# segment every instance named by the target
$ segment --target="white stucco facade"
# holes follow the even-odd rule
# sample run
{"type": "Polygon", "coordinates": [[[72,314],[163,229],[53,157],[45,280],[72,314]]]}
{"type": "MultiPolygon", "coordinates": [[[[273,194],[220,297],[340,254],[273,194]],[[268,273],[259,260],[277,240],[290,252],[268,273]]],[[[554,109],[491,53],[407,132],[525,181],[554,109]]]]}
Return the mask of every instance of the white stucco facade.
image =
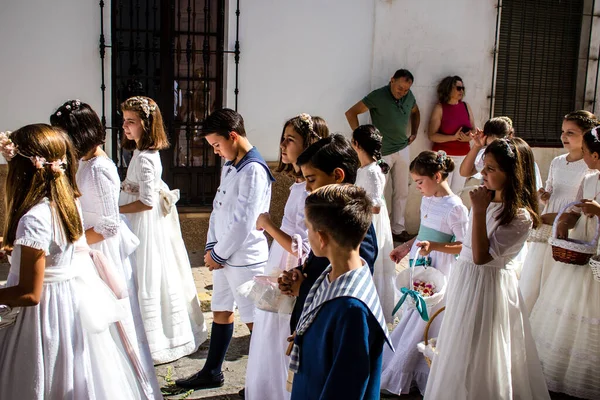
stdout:
{"type": "MultiPolygon", "coordinates": [[[[430,113],[436,101],[436,85],[443,76],[461,75],[467,88],[466,99],[472,107],[477,125],[482,126],[489,116],[497,10],[497,0],[295,0],[254,0],[240,2],[240,49],[238,110],[244,116],[249,137],[269,162],[278,158],[278,142],[283,122],[302,111],[321,116],[327,120],[332,132],[351,134],[343,113],[371,90],[386,84],[396,69],[407,68],[416,76],[413,90],[421,111],[421,122],[417,140],[411,148],[412,156],[431,146],[425,134],[430,113]]],[[[99,6],[97,0],[24,0],[0,2],[0,46],[2,57],[0,70],[0,130],[13,130],[27,123],[47,122],[50,114],[66,99],[81,98],[100,112],[101,107],[99,42],[100,26],[99,6]]],[[[234,106],[235,68],[232,55],[227,55],[225,91],[226,106],[234,106]]],[[[228,0],[226,47],[234,49],[236,28],[235,9],[236,1],[228,0]]],[[[561,149],[534,149],[544,177],[551,160],[561,149]]],[[[600,43],[600,27],[595,25],[592,30],[591,54],[597,54],[600,43]]],[[[110,2],[105,2],[106,43],[110,44],[110,2]]],[[[589,99],[595,89],[595,75],[589,72],[586,90],[589,99]]],[[[110,48],[106,60],[106,83],[110,85],[110,48]]],[[[408,209],[416,211],[418,196],[412,194],[408,209]]],[[[409,229],[415,230],[418,220],[408,220],[409,229]]],[[[592,61],[588,71],[596,71],[596,61],[592,61]]],[[[110,91],[105,98],[110,109],[110,91]]],[[[360,122],[368,122],[365,114],[360,122]]]]}

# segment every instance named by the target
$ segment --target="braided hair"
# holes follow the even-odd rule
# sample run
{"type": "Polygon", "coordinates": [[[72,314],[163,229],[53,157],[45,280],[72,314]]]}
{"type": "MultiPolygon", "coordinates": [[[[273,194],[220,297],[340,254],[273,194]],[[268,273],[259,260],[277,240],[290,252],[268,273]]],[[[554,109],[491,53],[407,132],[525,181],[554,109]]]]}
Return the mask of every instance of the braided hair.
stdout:
{"type": "Polygon", "coordinates": [[[454,172],[455,166],[454,161],[442,150],[436,152],[428,150],[422,152],[414,159],[412,161],[409,167],[409,171],[418,175],[432,178],[437,172],[441,173],[442,180],[446,180],[450,172],[454,172]]]}
{"type": "Polygon", "coordinates": [[[356,146],[357,146],[366,152],[380,167],[383,173],[388,174],[390,167],[382,158],[381,150],[382,146],[382,136],[377,128],[373,125],[361,125],[353,131],[352,139],[356,146]]]}

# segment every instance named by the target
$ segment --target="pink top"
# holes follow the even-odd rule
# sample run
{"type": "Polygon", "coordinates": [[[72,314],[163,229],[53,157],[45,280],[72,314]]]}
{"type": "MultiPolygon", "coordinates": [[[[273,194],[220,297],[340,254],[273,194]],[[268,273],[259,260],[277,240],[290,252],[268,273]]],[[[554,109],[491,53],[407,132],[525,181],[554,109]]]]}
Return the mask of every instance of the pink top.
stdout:
{"type": "MultiPolygon", "coordinates": [[[[442,104],[442,117],[440,127],[438,131],[442,134],[454,135],[459,128],[462,127],[472,128],[470,121],[466,103],[460,101],[456,104],[442,104]]],[[[444,150],[448,155],[459,156],[464,156],[469,152],[470,148],[469,142],[450,141],[445,143],[435,143],[432,149],[433,151],[444,150]]]]}

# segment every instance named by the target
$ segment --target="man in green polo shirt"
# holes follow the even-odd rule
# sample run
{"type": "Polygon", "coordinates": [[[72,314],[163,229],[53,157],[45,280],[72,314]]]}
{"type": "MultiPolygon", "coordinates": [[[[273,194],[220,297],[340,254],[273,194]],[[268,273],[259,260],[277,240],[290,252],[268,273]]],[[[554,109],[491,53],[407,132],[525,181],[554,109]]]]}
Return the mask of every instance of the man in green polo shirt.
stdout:
{"type": "Polygon", "coordinates": [[[415,140],[420,122],[420,115],[416,100],[410,88],[414,81],[414,76],[407,70],[401,69],[396,71],[389,84],[373,91],[352,107],[345,114],[350,126],[354,130],[359,126],[358,115],[369,111],[373,125],[377,127],[383,136],[382,151],[383,158],[390,167],[386,189],[386,200],[392,213],[391,224],[394,241],[404,242],[409,240],[414,236],[406,233],[404,213],[408,196],[410,154],[408,146],[415,140]],[[410,135],[406,132],[410,121],[410,135]],[[391,202],[389,194],[391,188],[391,202]]]}

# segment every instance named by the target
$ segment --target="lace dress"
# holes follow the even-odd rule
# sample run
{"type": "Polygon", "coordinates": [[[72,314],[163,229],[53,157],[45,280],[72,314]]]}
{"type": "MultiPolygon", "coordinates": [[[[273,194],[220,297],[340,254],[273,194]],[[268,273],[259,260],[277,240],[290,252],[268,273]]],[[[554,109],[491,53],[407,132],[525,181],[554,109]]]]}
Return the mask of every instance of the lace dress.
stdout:
{"type": "MultiPolygon", "coordinates": [[[[589,266],[568,264],[555,261],[531,313],[531,326],[548,386],[551,391],[564,393],[578,398],[593,399],[600,398],[600,296],[600,282],[595,281],[589,266]]],[[[594,237],[597,227],[596,219],[582,215],[570,234],[572,238],[589,241],[594,237]]],[[[598,201],[600,189],[599,173],[595,172],[584,179],[582,192],[579,197],[598,201]]]]}
{"type": "MultiPolygon", "coordinates": [[[[576,200],[578,192],[585,177],[589,170],[583,159],[575,162],[566,162],[566,154],[554,158],[551,163],[545,190],[552,193],[542,213],[558,213],[562,207],[576,200]]],[[[520,279],[519,286],[528,310],[531,312],[550,273],[556,263],[552,257],[551,246],[546,242],[529,242],[527,256],[524,261],[520,279]]],[[[547,225],[544,229],[550,229],[547,225]]]]}
{"type": "MultiPolygon", "coordinates": [[[[129,228],[126,223],[125,218],[120,218],[118,205],[120,188],[120,181],[116,166],[108,157],[100,156],[86,161],[80,161],[76,177],[78,187],[82,195],[79,199],[83,215],[84,229],[92,229],[103,236],[104,240],[90,245],[91,248],[101,251],[109,260],[122,276],[127,286],[129,296],[126,300],[130,311],[122,321],[126,333],[135,349],[142,366],[147,381],[144,388],[148,398],[162,399],[143,323],[137,296],[137,285],[132,266],[135,265],[134,253],[139,243],[138,239],[129,228]]],[[[115,338],[120,337],[117,328],[113,326],[111,332],[115,338]]]]}
{"type": "Polygon", "coordinates": [[[490,255],[494,258],[484,266],[473,263],[472,246],[472,223],[465,238],[462,251],[450,275],[446,296],[446,308],[437,343],[438,354],[433,360],[425,394],[426,399],[444,400],[457,399],[465,400],[494,399],[502,400],[525,399],[550,399],[524,305],[518,287],[517,277],[512,264],[525,242],[532,224],[531,216],[523,208],[509,224],[500,226],[497,217],[502,207],[502,203],[490,203],[486,215],[486,223],[490,255]]]}
{"type": "MultiPolygon", "coordinates": [[[[386,347],[384,349],[381,382],[381,389],[398,395],[409,393],[414,383],[423,394],[426,386],[429,373],[429,367],[426,363],[423,356],[417,349],[417,344],[423,340],[423,335],[426,324],[416,310],[416,308],[402,313],[399,323],[392,332],[390,336],[395,352],[386,347]]],[[[423,197],[421,204],[421,228],[410,252],[410,259],[415,260],[418,248],[417,244],[422,240],[435,240],[427,236],[425,232],[436,231],[449,237],[453,236],[456,242],[463,242],[468,226],[468,212],[461,199],[456,195],[439,197],[423,197]]],[[[430,253],[432,267],[437,269],[448,277],[456,261],[455,255],[434,251],[430,253]]],[[[432,322],[429,333],[430,337],[437,337],[444,314],[443,312],[432,322]]],[[[443,300],[432,309],[430,315],[446,305],[443,300]]],[[[409,281],[402,285],[409,288],[409,281]]]]}
{"type": "Polygon", "coordinates": [[[396,274],[395,268],[395,264],[390,258],[390,254],[394,247],[390,222],[388,211],[384,197],[384,190],[386,179],[379,166],[374,162],[363,167],[359,168],[357,174],[356,185],[365,189],[367,193],[371,198],[374,206],[379,206],[380,210],[378,214],[373,214],[373,223],[376,234],[378,249],[378,255],[373,268],[373,280],[379,296],[381,306],[387,323],[393,323],[393,319],[392,312],[396,303],[398,298],[394,283],[396,274]]]}
{"type": "Polygon", "coordinates": [[[61,240],[63,234],[56,225],[48,199],[44,199],[25,214],[19,221],[12,254],[7,286],[16,286],[19,282],[22,246],[42,250],[46,253],[43,289],[39,305],[21,308],[15,324],[0,330],[0,398],[8,400],[17,399],[37,400],[50,399],[140,399],[144,397],[131,366],[119,349],[109,331],[109,325],[122,318],[123,310],[112,292],[99,278],[90,259],[78,258],[78,263],[73,263],[75,245],[61,240]]]}
{"type": "Polygon", "coordinates": [[[138,297],[141,313],[153,360],[155,364],[170,362],[195,352],[207,337],[207,330],[197,295],[187,251],[182,239],[177,210],[173,206],[169,214],[164,215],[161,206],[160,190],[168,191],[167,185],[161,180],[162,166],[158,151],[143,151],[135,150],[129,165],[126,178],[122,185],[119,204],[123,205],[138,201],[153,208],[142,212],[127,214],[133,232],[140,239],[140,244],[135,252],[136,263],[134,275],[137,279],[138,297]]]}

